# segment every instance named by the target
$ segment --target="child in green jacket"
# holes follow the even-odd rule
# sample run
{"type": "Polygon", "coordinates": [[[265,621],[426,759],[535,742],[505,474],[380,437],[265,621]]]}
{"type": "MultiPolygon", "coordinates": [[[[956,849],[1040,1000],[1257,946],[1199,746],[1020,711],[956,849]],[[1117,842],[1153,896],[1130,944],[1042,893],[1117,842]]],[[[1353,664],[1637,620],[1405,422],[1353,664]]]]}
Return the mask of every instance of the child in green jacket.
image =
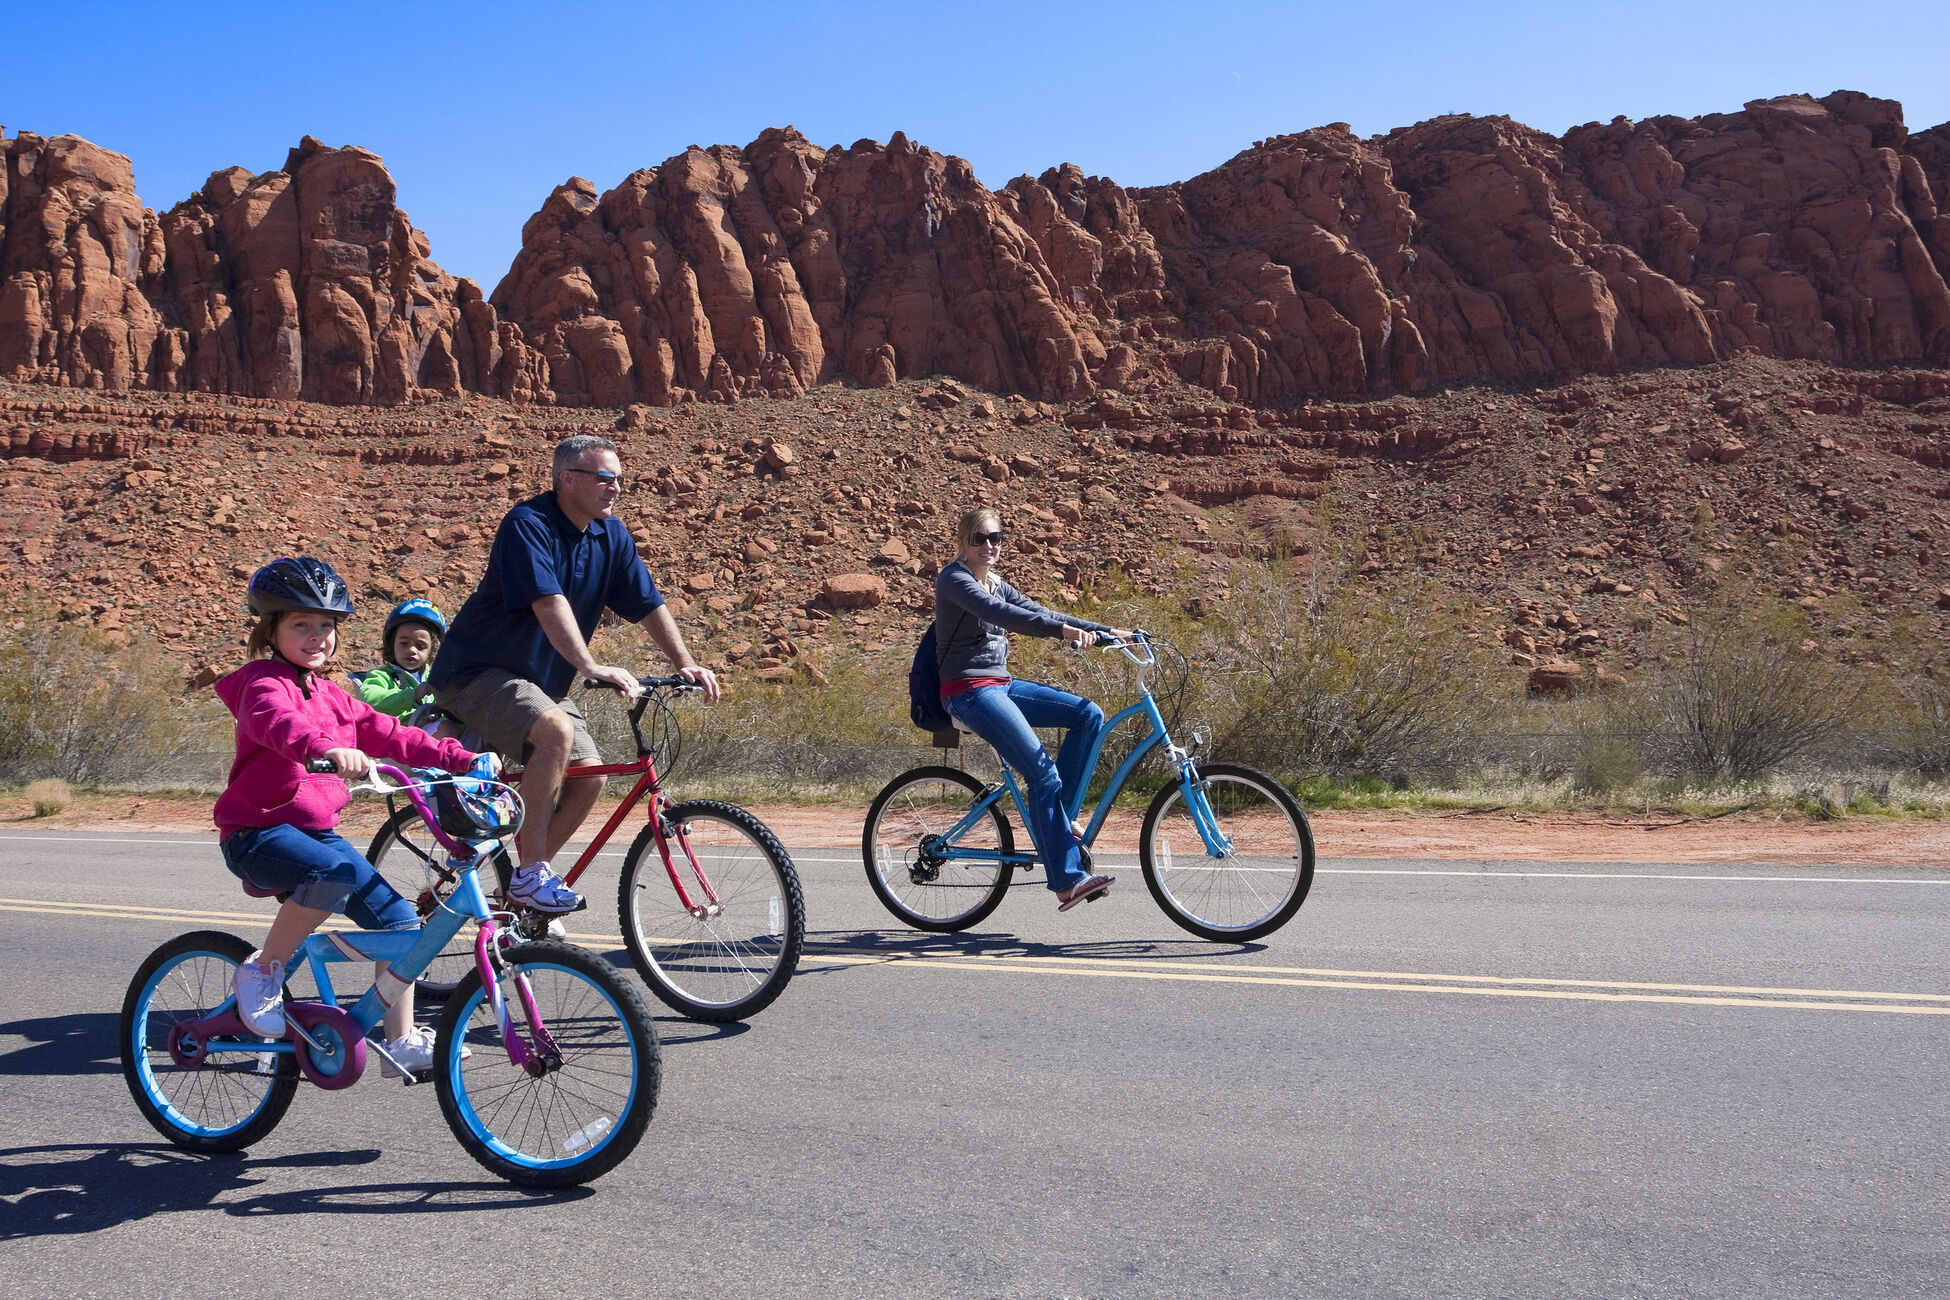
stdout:
{"type": "Polygon", "coordinates": [[[356,687],[355,696],[379,712],[404,719],[414,711],[426,669],[444,636],[446,621],[438,609],[427,600],[416,598],[399,603],[389,614],[382,633],[383,665],[366,672],[349,674],[356,687]]]}

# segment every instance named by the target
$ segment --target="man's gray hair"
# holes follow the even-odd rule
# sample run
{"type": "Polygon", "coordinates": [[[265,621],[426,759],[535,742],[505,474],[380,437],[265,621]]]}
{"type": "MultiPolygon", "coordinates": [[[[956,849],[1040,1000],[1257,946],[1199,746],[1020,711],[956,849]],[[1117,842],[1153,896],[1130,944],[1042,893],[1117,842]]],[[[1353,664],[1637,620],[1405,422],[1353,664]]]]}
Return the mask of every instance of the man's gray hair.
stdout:
{"type": "Polygon", "coordinates": [[[554,449],[552,460],[552,480],[558,483],[561,475],[565,470],[574,467],[575,463],[584,453],[595,450],[618,451],[617,444],[608,438],[591,434],[579,434],[563,439],[554,449]]]}

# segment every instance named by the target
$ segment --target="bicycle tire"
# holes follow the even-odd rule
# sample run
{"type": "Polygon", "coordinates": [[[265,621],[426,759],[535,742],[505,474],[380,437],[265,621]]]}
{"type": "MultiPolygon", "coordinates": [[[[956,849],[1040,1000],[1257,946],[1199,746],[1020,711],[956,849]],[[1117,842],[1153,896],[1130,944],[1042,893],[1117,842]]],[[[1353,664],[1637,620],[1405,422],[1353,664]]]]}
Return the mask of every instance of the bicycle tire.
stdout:
{"type": "Polygon", "coordinates": [[[227,1053],[206,1055],[195,1069],[178,1065],[165,1046],[171,1025],[207,1016],[232,997],[235,968],[250,957],[253,947],[241,938],[223,932],[203,931],[181,935],[150,953],[131,982],[120,1014],[119,1041],[124,1077],[140,1112],[171,1143],[188,1151],[211,1153],[238,1151],[261,1140],[276,1127],[290,1107],[300,1080],[295,1060],[289,1052],[249,1058],[227,1053]]]}
{"type": "Polygon", "coordinates": [[[434,1078],[441,1111],[462,1147],[485,1168],[516,1185],[554,1189],[582,1184],[610,1171],[637,1146],[654,1113],[661,1082],[661,1049],[653,1019],[635,989],[599,957],[564,942],[540,941],[513,946],[505,953],[501,984],[511,1018],[531,1047],[534,1040],[515,990],[515,975],[525,976],[543,1023],[560,1050],[560,1061],[538,1073],[512,1068],[501,1030],[478,970],[463,978],[448,1001],[437,1030],[434,1078]]]}
{"type": "MultiPolygon", "coordinates": [[[[965,771],[947,766],[926,766],[898,775],[878,794],[869,809],[863,830],[862,849],[868,881],[877,897],[895,917],[911,927],[932,932],[959,932],[983,921],[999,906],[1011,883],[1012,867],[1000,861],[982,860],[931,861],[921,846],[953,828],[987,787],[965,771]]],[[[999,801],[990,807],[987,822],[993,834],[980,834],[980,844],[967,837],[959,843],[1007,854],[1014,852],[1013,829],[999,801]]]]}
{"type": "Polygon", "coordinates": [[[1189,815],[1182,785],[1175,782],[1160,791],[1147,809],[1139,840],[1141,870],[1153,898],[1173,921],[1192,933],[1213,941],[1248,941],[1279,930],[1299,910],[1311,886],[1315,862],[1314,843],[1304,810],[1281,783],[1261,772],[1238,765],[1212,764],[1199,767],[1200,787],[1237,852],[1224,860],[1210,856],[1189,815]],[[1173,840],[1197,850],[1180,863],[1170,851],[1173,840]]]}
{"type": "MultiPolygon", "coordinates": [[[[690,826],[688,834],[723,908],[715,917],[697,917],[679,905],[656,847],[654,827],[646,826],[629,848],[619,881],[618,912],[622,934],[632,962],[652,992],[669,1007],[691,1019],[718,1024],[746,1019],[777,1000],[795,973],[805,937],[804,895],[788,852],[764,824],[745,809],[718,801],[692,800],[669,808],[670,823],[690,826]]],[[[679,849],[672,845],[673,862],[689,890],[698,888],[679,849]]]]}
{"type": "MultiPolygon", "coordinates": [[[[452,883],[442,880],[431,864],[439,849],[416,809],[409,804],[396,810],[373,838],[365,856],[396,890],[412,903],[423,920],[432,914],[451,891],[452,883]]],[[[474,927],[464,925],[415,981],[415,988],[433,997],[445,997],[475,964],[474,927]]],[[[504,889],[513,868],[503,848],[495,851],[493,867],[504,889]]],[[[489,887],[489,877],[483,877],[483,885],[489,887]]]]}

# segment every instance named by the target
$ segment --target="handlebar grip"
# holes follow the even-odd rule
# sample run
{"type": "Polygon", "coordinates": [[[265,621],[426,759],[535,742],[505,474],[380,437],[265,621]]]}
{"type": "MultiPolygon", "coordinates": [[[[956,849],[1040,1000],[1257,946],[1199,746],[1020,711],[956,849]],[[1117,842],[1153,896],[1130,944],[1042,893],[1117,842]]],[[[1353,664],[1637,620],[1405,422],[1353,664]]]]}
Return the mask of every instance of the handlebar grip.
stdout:
{"type": "Polygon", "coordinates": [[[335,774],[339,770],[335,761],[325,758],[318,758],[307,761],[306,769],[309,773],[320,774],[335,774]]]}

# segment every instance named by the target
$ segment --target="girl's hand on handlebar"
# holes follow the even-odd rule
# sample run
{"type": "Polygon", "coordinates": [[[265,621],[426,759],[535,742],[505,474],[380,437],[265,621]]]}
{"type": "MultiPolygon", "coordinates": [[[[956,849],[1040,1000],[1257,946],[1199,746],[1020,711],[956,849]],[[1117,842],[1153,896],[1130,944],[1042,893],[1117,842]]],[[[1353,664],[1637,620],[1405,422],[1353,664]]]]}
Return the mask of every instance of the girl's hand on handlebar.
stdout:
{"type": "Polygon", "coordinates": [[[1095,644],[1098,635],[1094,632],[1071,625],[1065,625],[1062,629],[1061,636],[1079,650],[1086,649],[1095,644]]]}
{"type": "Polygon", "coordinates": [[[720,687],[714,673],[709,669],[693,664],[679,669],[679,674],[691,683],[703,689],[709,702],[716,702],[720,697],[720,687]]]}
{"type": "Polygon", "coordinates": [[[356,748],[334,748],[326,751],[322,758],[334,764],[339,775],[349,782],[363,779],[371,772],[372,761],[364,752],[356,748]]]}

